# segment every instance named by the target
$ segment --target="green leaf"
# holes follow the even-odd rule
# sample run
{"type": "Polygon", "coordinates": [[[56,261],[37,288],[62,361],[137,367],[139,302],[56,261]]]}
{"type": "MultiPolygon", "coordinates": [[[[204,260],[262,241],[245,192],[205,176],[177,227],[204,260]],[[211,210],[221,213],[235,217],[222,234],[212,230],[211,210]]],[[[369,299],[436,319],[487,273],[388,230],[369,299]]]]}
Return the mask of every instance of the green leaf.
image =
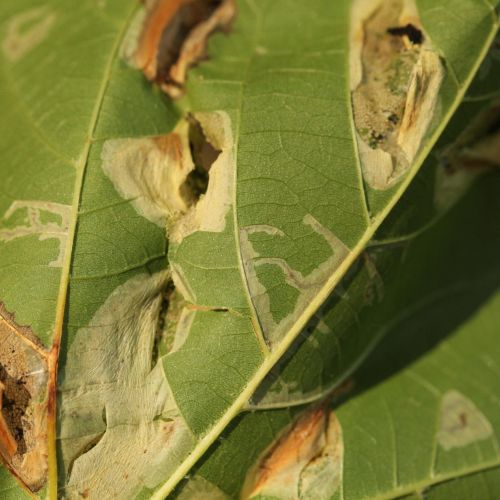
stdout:
{"type": "MultiPolygon", "coordinates": [[[[137,274],[165,266],[165,241],[163,229],[138,216],[135,210],[120,197],[101,169],[100,151],[105,140],[111,137],[156,135],[171,129],[178,117],[170,104],[166,105],[158,92],[144,84],[141,76],[117,57],[121,40],[137,7],[136,2],[81,2],[70,7],[62,1],[38,2],[24,0],[14,3],[4,2],[0,8],[2,49],[0,85],[4,131],[0,140],[2,155],[2,193],[0,197],[0,258],[2,265],[0,287],[2,350],[8,334],[9,344],[21,354],[12,357],[3,351],[1,362],[11,376],[28,382],[32,398],[29,409],[41,423],[29,437],[35,454],[31,465],[19,475],[33,489],[38,489],[48,473],[50,494],[55,499],[56,477],[54,398],[56,393],[56,368],[59,346],[63,342],[59,362],[64,373],[68,350],[79,324],[87,325],[98,308],[117,286],[137,274]],[[26,363],[20,352],[38,352],[39,359],[26,363]],[[42,438],[48,434],[48,464],[43,460],[47,450],[42,438]]],[[[18,422],[13,432],[31,432],[32,420],[24,426],[18,422]]],[[[22,394],[15,394],[15,400],[22,404],[22,394]]]]}
{"type": "Polygon", "coordinates": [[[5,468],[0,468],[0,493],[2,497],[7,500],[16,500],[27,499],[31,497],[21,489],[18,484],[5,468]]]}
{"type": "MultiPolygon", "coordinates": [[[[348,396],[338,394],[343,401],[332,404],[334,412],[340,424],[343,444],[342,485],[330,498],[393,498],[424,493],[431,498],[488,498],[486,483],[496,492],[500,454],[498,445],[499,413],[496,392],[500,354],[497,337],[500,314],[500,269],[497,258],[500,242],[496,223],[488,216],[499,211],[500,176],[496,173],[481,180],[464,199],[433,227],[413,240],[408,247],[404,263],[399,267],[398,278],[388,290],[384,299],[396,312],[387,326],[384,340],[352,378],[348,396]]],[[[234,498],[238,495],[249,469],[275,445],[277,438],[297,428],[289,426],[304,412],[304,407],[256,411],[243,415],[221,438],[195,472],[194,479],[201,477],[234,498]]],[[[290,498],[283,482],[275,498],[290,498]]],[[[273,472],[265,469],[272,478],[273,472]]]]}
{"type": "Polygon", "coordinates": [[[475,498],[479,499],[491,497],[492,499],[500,487],[500,468],[492,468],[494,469],[484,471],[438,485],[429,489],[426,493],[427,498],[431,500],[437,500],[450,498],[454,498],[458,500],[462,500],[475,498]]]}
{"type": "MultiPolygon", "coordinates": [[[[418,1],[426,43],[411,50],[417,66],[405,65],[416,125],[406,124],[403,146],[386,143],[376,152],[387,171],[385,182],[373,177],[358,120],[350,105],[353,76],[348,74],[351,21],[368,13],[347,1],[314,0],[306,5],[288,0],[241,1],[232,34],[214,36],[208,48],[212,58],[191,72],[185,100],[176,108],[125,61],[125,46],[133,40],[139,7],[135,0],[89,0],[70,6],[61,0],[22,0],[0,6],[1,73],[0,90],[5,131],[0,139],[2,186],[0,197],[0,333],[8,339],[0,353],[2,365],[8,364],[12,380],[28,380],[27,425],[16,423],[17,449],[2,446],[2,456],[32,491],[40,490],[48,477],[48,495],[55,499],[58,482],[63,496],[163,497],[176,485],[235,416],[351,266],[405,190],[466,91],[496,31],[497,21],[491,3],[460,0],[444,31],[442,16],[429,1],[418,1]],[[207,194],[191,207],[179,188],[194,165],[188,142],[193,127],[178,116],[189,111],[198,122],[207,141],[220,153],[211,168],[207,194]],[[162,342],[162,321],[167,301],[167,334],[174,304],[179,310],[172,342],[162,342]]],[[[352,350],[345,364],[356,363],[362,350],[352,350]]],[[[25,401],[20,392],[14,392],[16,406],[25,401]]]]}
{"type": "MultiPolygon", "coordinates": [[[[474,89],[475,98],[466,97],[412,183],[367,246],[362,255],[305,328],[292,347],[273,369],[253,395],[247,407],[251,409],[284,407],[321,399],[347,378],[387,331],[379,326],[384,325],[409,301],[407,290],[414,294],[412,273],[408,272],[404,282],[394,283],[407,256],[407,247],[410,242],[439,222],[480,177],[498,164],[495,124],[498,120],[498,106],[487,90],[483,95],[474,89]],[[393,300],[384,300],[385,295],[394,285],[399,291],[393,294],[393,300]],[[482,150],[485,144],[493,144],[482,150]],[[357,363],[351,362],[357,355],[357,363]]],[[[498,81],[500,65],[491,65],[486,62],[490,68],[481,68],[474,85],[476,90],[482,83],[486,89],[492,81],[498,81]]],[[[474,269],[462,273],[464,279],[475,280],[474,269]]]]}
{"type": "MultiPolygon", "coordinates": [[[[349,5],[327,6],[322,2],[291,9],[286,2],[241,3],[230,44],[222,37],[214,38],[209,49],[213,59],[192,72],[188,87],[186,107],[198,113],[206,136],[214,137],[218,148],[225,152],[223,140],[217,137],[208,116],[223,109],[229,114],[216,119],[225,123],[223,139],[235,144],[234,158],[237,175],[227,202],[209,186],[208,194],[225,204],[226,221],[219,231],[203,230],[180,237],[173,232],[169,256],[176,285],[195,306],[188,320],[177,333],[182,340],[179,347],[164,358],[165,371],[180,411],[200,441],[195,451],[161,491],[166,494],[228,423],[235,416],[267,372],[285,352],[364,247],[410,181],[433,140],[432,134],[414,165],[386,190],[366,188],[357,156],[347,75],[339,70],[346,67],[349,38],[349,5]],[[332,16],[317,17],[316,13],[332,9],[332,16]],[[276,35],[294,32],[294,38],[276,35]],[[301,32],[295,29],[300,16],[301,32]]],[[[442,84],[441,103],[442,116],[438,130],[442,128],[458,95],[465,91],[463,73],[455,79],[449,73],[442,84]]],[[[360,347],[347,354],[346,365],[355,363],[360,355],[360,347]]],[[[430,18],[425,27],[431,40],[438,27],[430,18]]],[[[207,203],[198,213],[202,219],[214,206],[207,203]]],[[[492,10],[485,7],[480,22],[491,19],[492,10]]],[[[438,47],[446,60],[451,47],[438,47]]]]}

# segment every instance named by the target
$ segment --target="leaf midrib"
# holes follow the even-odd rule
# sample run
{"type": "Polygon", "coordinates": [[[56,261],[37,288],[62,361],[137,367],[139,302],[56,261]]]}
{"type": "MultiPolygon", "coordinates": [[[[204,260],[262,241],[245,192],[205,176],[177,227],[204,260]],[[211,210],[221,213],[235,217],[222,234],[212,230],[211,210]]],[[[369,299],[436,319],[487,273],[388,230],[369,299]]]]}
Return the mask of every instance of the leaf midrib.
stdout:
{"type": "Polygon", "coordinates": [[[413,493],[421,492],[427,489],[453,480],[462,478],[500,467],[500,456],[496,460],[488,461],[472,466],[442,474],[439,474],[429,479],[418,481],[402,486],[394,488],[393,490],[382,493],[370,498],[370,500],[391,500],[391,499],[404,497],[413,493]]]}
{"type": "Polygon", "coordinates": [[[76,174],[73,195],[70,224],[64,255],[59,288],[56,305],[53,341],[49,359],[49,398],[54,397],[54,403],[48,416],[47,438],[48,442],[48,488],[47,497],[55,500],[58,496],[56,434],[56,412],[55,396],[57,385],[57,374],[59,354],[63,331],[74,246],[85,174],[94,137],[105,97],[109,84],[114,64],[122,42],[132,19],[140,5],[135,1],[131,0],[132,6],[124,19],[122,28],[118,32],[106,63],[87,131],[87,136],[80,155],[75,164],[76,174]]]}
{"type": "MultiPolygon", "coordinates": [[[[496,20],[493,27],[486,39],[479,55],[466,78],[458,89],[454,100],[443,117],[441,122],[427,140],[427,144],[421,149],[405,179],[400,183],[392,199],[387,203],[386,207],[371,219],[372,224],[367,229],[362,237],[341,264],[334,272],[313,301],[304,311],[275,350],[266,357],[254,375],[240,395],[217,422],[198,443],[188,456],[162,486],[160,486],[152,497],[153,500],[162,500],[170,494],[178,483],[183,479],[198,460],[209,448],[226,427],[240,412],[270,370],[287,351],[295,339],[305,327],[310,318],[327,298],[372,238],[379,227],[394,207],[406,190],[448,123],[462,100],[489,48],[495,37],[496,31],[496,20]]],[[[241,117],[241,102],[237,112],[241,117]]],[[[252,57],[252,52],[249,56],[249,67],[252,57]]],[[[237,126],[239,131],[239,122],[237,126]]]]}

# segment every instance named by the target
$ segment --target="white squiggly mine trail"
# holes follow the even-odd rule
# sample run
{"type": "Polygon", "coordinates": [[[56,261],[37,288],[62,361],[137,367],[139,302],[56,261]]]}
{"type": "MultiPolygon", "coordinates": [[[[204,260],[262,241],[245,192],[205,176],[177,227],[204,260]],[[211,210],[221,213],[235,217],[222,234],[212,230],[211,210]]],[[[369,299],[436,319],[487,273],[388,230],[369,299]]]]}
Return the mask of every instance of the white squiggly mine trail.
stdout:
{"type": "Polygon", "coordinates": [[[249,238],[250,234],[262,232],[277,237],[283,237],[284,233],[278,228],[266,225],[261,226],[257,225],[246,227],[240,229],[240,240],[247,281],[263,330],[271,343],[278,341],[302,310],[314,297],[332,271],[340,265],[349,252],[348,247],[335,235],[310,214],[305,214],[303,223],[309,226],[318,234],[322,236],[329,245],[332,251],[332,255],[309,274],[305,275],[291,267],[287,261],[280,258],[260,256],[254,248],[249,238]],[[278,323],[275,322],[271,312],[270,298],[265,288],[257,278],[256,267],[264,264],[273,265],[279,267],[284,275],[285,282],[301,292],[292,313],[287,316],[278,323]]]}
{"type": "Polygon", "coordinates": [[[62,267],[64,259],[64,254],[69,228],[71,213],[71,207],[67,205],[52,202],[35,200],[18,200],[13,202],[3,217],[6,222],[17,213],[22,210],[26,210],[26,225],[17,225],[13,227],[6,227],[0,230],[0,241],[7,242],[17,239],[33,235],[38,235],[40,241],[51,239],[55,239],[59,240],[59,253],[57,258],[48,264],[49,267],[62,267]],[[42,214],[57,216],[61,222],[42,222],[42,214]]]}
{"type": "Polygon", "coordinates": [[[7,26],[6,35],[2,43],[2,50],[7,59],[13,62],[17,62],[47,38],[56,20],[56,13],[52,11],[46,6],[42,6],[25,11],[13,17],[8,21],[7,26]]]}

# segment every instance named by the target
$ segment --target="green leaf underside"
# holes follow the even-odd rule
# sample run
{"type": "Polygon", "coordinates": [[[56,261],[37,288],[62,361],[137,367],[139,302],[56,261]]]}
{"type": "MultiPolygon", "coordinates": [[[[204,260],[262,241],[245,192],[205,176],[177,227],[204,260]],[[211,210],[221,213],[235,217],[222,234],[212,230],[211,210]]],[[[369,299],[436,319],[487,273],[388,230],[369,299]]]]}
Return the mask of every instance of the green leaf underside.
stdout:
{"type": "Polygon", "coordinates": [[[15,500],[30,499],[29,495],[20,489],[19,485],[10,473],[5,468],[1,467],[0,470],[0,496],[6,500],[15,500]]]}
{"type": "MultiPolygon", "coordinates": [[[[299,336],[293,346],[273,369],[253,395],[248,405],[251,409],[274,408],[307,403],[322,398],[349,376],[355,367],[365,359],[363,353],[369,353],[384,333],[382,326],[406,303],[405,285],[401,283],[402,292],[397,301],[385,300],[386,291],[391,289],[393,280],[399,275],[401,263],[405,261],[408,242],[432,227],[453,207],[487,168],[487,160],[478,161],[475,168],[468,168],[461,158],[476,147],[491,128],[491,120],[498,120],[498,111],[489,93],[478,93],[479,84],[475,83],[475,98],[462,103],[409,187],[377,232],[365,251],[299,336]],[[351,360],[357,356],[357,362],[353,364],[351,360]]],[[[474,82],[478,81],[486,88],[499,78],[500,64],[482,68],[474,82]]],[[[468,276],[474,279],[472,271],[468,276]]]]}
{"type": "Polygon", "coordinates": [[[490,470],[469,475],[465,477],[443,483],[432,488],[426,492],[426,496],[431,500],[437,500],[453,498],[458,500],[475,499],[494,499],[500,489],[500,468],[497,467],[490,470]]]}
{"type": "Polygon", "coordinates": [[[5,1],[0,8],[2,49],[1,78],[3,121],[8,124],[0,140],[3,153],[8,160],[2,166],[2,194],[0,198],[0,211],[3,217],[10,208],[16,209],[10,218],[2,220],[0,229],[17,231],[20,237],[0,242],[2,269],[0,280],[0,300],[20,325],[29,325],[47,347],[51,347],[57,317],[64,308],[66,290],[59,296],[60,283],[65,283],[71,262],[71,283],[61,359],[63,369],[67,357],[66,349],[79,325],[86,325],[107,296],[122,282],[138,273],[166,266],[164,231],[140,217],[117,193],[102,173],[98,151],[107,137],[163,134],[173,127],[177,118],[170,106],[165,107],[159,94],[144,83],[141,75],[126,66],[117,56],[122,37],[137,6],[135,1],[80,2],[69,9],[65,1],[39,2],[21,1],[14,4],[5,1]],[[80,183],[85,171],[85,183],[80,200],[80,183]],[[69,241],[73,232],[77,234],[75,242],[69,241]],[[28,226],[27,236],[21,231],[28,226]]]}
{"type": "MultiPolygon", "coordinates": [[[[454,185],[441,182],[445,177],[437,178],[437,171],[450,159],[450,155],[446,155],[446,151],[452,149],[459,138],[467,134],[481,122],[485,123],[485,110],[489,109],[496,96],[491,91],[500,77],[500,66],[495,41],[481,66],[459,109],[441,135],[432,152],[426,159],[422,168],[402,198],[405,202],[398,204],[381,226],[371,244],[376,245],[386,243],[400,243],[412,237],[436,222],[441,216],[465,192],[460,188],[467,187],[468,183],[454,185]],[[414,204],[417,199],[419,204],[414,204]]],[[[471,182],[475,178],[474,173],[469,171],[471,182]]],[[[451,160],[451,167],[456,168],[451,160]]],[[[464,149],[463,143],[460,147],[464,149]]]]}
{"type": "MultiPolygon", "coordinates": [[[[498,398],[495,393],[500,362],[497,334],[500,308],[498,252],[500,245],[498,230],[488,215],[499,211],[497,191],[500,186],[500,177],[496,174],[483,178],[464,199],[431,230],[424,233],[409,244],[404,262],[399,266],[399,277],[386,292],[384,302],[399,310],[389,325],[383,341],[352,378],[353,390],[346,402],[334,405],[334,411],[341,424],[344,447],[343,479],[338,498],[353,499],[397,498],[423,491],[428,498],[495,498],[500,460],[498,398]],[[492,486],[490,493],[480,494],[486,489],[483,480],[492,486]],[[488,249],[477,243],[488,241],[488,249]],[[465,418],[464,427],[460,427],[461,418],[465,418]],[[445,406],[445,400],[456,405],[445,406]]],[[[200,476],[232,497],[237,497],[249,467],[305,407],[265,410],[244,414],[231,426],[193,474],[194,479],[200,476]]]]}
{"type": "MultiPolygon", "coordinates": [[[[378,213],[369,213],[353,136],[347,75],[349,3],[318,0],[306,6],[284,1],[239,2],[239,15],[230,39],[216,35],[210,45],[211,60],[192,71],[187,93],[190,111],[220,112],[234,143],[227,152],[234,162],[234,187],[222,232],[195,232],[169,248],[171,265],[194,295],[194,305],[230,311],[194,311],[186,342],[152,368],[153,322],[167,277],[165,228],[142,217],[131,200],[124,200],[103,170],[106,142],[167,134],[177,121],[176,112],[119,57],[120,45],[137,5],[135,1],[82,2],[68,10],[66,2],[25,0],[0,6],[2,52],[1,84],[4,119],[9,125],[0,139],[7,162],[2,169],[1,214],[13,213],[0,224],[15,236],[0,242],[0,300],[19,323],[29,325],[48,348],[66,305],[60,368],[59,440],[60,476],[66,496],[115,491],[124,497],[155,489],[170,477],[157,496],[168,492],[236,414],[368,240],[417,169],[420,158],[398,187],[387,191],[378,204],[378,213]],[[156,468],[152,468],[163,431],[167,444],[156,468]],[[292,286],[285,278],[284,268],[299,277],[292,286]],[[129,458],[144,453],[140,470],[129,458]],[[116,456],[112,467],[108,462],[109,452],[116,456]],[[132,443],[130,435],[143,436],[132,443]]],[[[429,2],[418,2],[425,28],[451,68],[442,86],[441,120],[444,124],[483,55],[496,23],[489,4],[463,0],[447,31],[458,39],[446,38],[429,2]]],[[[426,142],[422,155],[428,150],[434,138],[426,142]]]]}
{"type": "MultiPolygon", "coordinates": [[[[328,262],[329,252],[341,253],[347,249],[345,264],[359,251],[359,245],[381,220],[381,215],[367,213],[366,200],[352,134],[348,80],[337,68],[346,68],[349,12],[345,4],[333,6],[320,2],[307,6],[299,13],[285,2],[242,2],[229,45],[223,37],[214,37],[210,45],[211,60],[192,71],[187,92],[189,109],[205,113],[223,109],[230,116],[235,143],[236,184],[234,204],[221,234],[196,233],[170,249],[170,262],[181,269],[183,282],[198,306],[217,308],[226,307],[244,316],[240,319],[230,313],[196,312],[186,342],[164,358],[164,367],[176,401],[189,427],[199,435],[213,438],[220,429],[218,415],[224,421],[253,389],[255,384],[296,336],[307,315],[319,306],[340,274],[339,261],[334,259],[321,274],[317,273],[312,288],[291,283],[288,273],[296,271],[306,279],[328,262]],[[272,346],[272,354],[260,361],[258,330],[253,332],[251,322],[244,319],[254,307],[264,337],[272,346]],[[228,253],[222,254],[217,250],[233,238],[238,251],[231,264],[228,253]],[[300,32],[291,39],[280,37],[279,33],[293,32],[298,14],[302,20],[300,32]],[[211,333],[219,331],[230,332],[231,340],[220,344],[211,333]],[[224,284],[210,276],[217,267],[225,270],[224,284]],[[243,265],[245,271],[242,292],[239,279],[232,281],[243,265]],[[318,18],[315,12],[329,12],[333,15],[318,18]],[[250,291],[251,305],[243,300],[250,291]],[[237,349],[231,341],[237,334],[237,349]],[[221,367],[214,370],[212,360],[221,367]],[[239,323],[239,333],[232,328],[239,323]],[[230,302],[223,302],[230,293],[230,302]]],[[[444,117],[457,91],[456,82],[451,83],[449,75],[443,85],[442,104],[444,117]]],[[[492,22],[492,11],[485,6],[481,18],[481,23],[492,22]]],[[[394,192],[378,204],[381,210],[401,193],[394,192]]],[[[438,27],[429,19],[425,27],[431,38],[438,27]]],[[[446,59],[446,47],[439,47],[446,59]]],[[[452,53],[449,60],[459,59],[452,53]]],[[[463,74],[457,81],[463,85],[463,74]]],[[[162,492],[167,492],[173,479],[162,492]]]]}

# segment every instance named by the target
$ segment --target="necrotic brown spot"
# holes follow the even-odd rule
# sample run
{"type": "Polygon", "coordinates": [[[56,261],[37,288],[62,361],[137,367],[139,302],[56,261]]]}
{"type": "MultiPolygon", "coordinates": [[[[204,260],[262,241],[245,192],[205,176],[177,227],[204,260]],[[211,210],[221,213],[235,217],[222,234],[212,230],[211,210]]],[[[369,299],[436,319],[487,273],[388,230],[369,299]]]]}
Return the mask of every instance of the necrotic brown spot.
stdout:
{"type": "Polygon", "coordinates": [[[176,82],[170,74],[170,69],[180,57],[183,44],[193,30],[195,26],[207,20],[221,4],[222,0],[195,0],[181,5],[163,31],[158,48],[157,57],[157,63],[158,67],[157,78],[161,81],[180,85],[180,82],[176,82]]]}
{"type": "Polygon", "coordinates": [[[0,453],[4,462],[31,491],[38,491],[46,482],[47,461],[46,425],[47,407],[47,353],[29,328],[17,324],[13,315],[8,313],[0,302],[0,395],[1,399],[0,410],[0,453]]]}
{"type": "Polygon", "coordinates": [[[217,30],[227,30],[235,14],[234,0],[158,0],[153,4],[148,13],[139,41],[138,48],[135,54],[135,64],[143,71],[147,78],[160,84],[163,89],[173,97],[179,97],[185,82],[188,68],[206,57],[206,43],[209,36],[217,30]]]}

